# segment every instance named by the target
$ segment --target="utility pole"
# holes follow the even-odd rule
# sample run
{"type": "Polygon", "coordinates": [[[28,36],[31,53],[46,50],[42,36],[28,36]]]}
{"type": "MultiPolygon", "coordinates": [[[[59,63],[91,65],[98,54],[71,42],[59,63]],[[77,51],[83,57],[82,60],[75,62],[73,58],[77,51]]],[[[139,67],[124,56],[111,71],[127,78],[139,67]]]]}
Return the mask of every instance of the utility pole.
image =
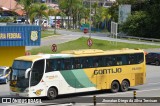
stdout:
{"type": "Polygon", "coordinates": [[[91,0],[90,1],[90,13],[89,24],[90,22],[89,28],[89,32],[90,30],[89,34],[89,38],[91,38],[91,0]]]}

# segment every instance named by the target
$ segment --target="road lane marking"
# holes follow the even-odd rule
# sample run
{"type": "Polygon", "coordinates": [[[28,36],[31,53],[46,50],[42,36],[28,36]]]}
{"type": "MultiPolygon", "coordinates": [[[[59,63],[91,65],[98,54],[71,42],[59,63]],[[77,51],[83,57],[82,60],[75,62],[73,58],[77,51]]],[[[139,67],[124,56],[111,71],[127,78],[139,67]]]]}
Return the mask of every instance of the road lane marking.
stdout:
{"type": "Polygon", "coordinates": [[[154,83],[149,83],[145,85],[153,85],[160,84],[160,82],[156,82],[154,83]]]}

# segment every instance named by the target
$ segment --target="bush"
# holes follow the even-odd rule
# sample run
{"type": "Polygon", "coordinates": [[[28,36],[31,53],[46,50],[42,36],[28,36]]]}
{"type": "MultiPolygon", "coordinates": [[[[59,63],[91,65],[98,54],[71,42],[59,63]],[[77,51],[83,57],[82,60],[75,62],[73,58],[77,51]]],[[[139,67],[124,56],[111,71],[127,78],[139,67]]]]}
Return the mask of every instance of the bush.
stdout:
{"type": "Polygon", "coordinates": [[[121,30],[131,36],[139,36],[144,37],[146,33],[145,34],[146,26],[148,21],[147,20],[147,13],[143,11],[138,11],[128,17],[126,21],[126,22],[121,25],[121,30]]]}
{"type": "Polygon", "coordinates": [[[6,17],[2,18],[1,16],[0,21],[1,22],[13,22],[13,18],[11,17],[6,17]]]}

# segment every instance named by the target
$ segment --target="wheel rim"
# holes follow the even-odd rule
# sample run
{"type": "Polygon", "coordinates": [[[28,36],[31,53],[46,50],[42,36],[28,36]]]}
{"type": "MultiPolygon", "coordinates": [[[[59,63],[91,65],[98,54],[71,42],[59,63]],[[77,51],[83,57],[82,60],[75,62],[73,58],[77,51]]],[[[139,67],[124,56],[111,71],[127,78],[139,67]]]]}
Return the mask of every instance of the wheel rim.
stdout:
{"type": "Polygon", "coordinates": [[[116,90],[118,86],[116,85],[118,84],[114,84],[113,86],[113,90],[116,90]]]}
{"type": "Polygon", "coordinates": [[[126,81],[124,83],[123,81],[122,88],[125,90],[127,90],[129,85],[128,84],[126,81]]]}
{"type": "Polygon", "coordinates": [[[156,61],[156,65],[159,65],[159,63],[160,62],[156,61]]]}
{"type": "Polygon", "coordinates": [[[55,97],[55,95],[56,95],[54,91],[50,91],[49,93],[50,97],[55,97]]]}
{"type": "Polygon", "coordinates": [[[112,86],[112,88],[113,92],[117,92],[119,88],[118,84],[116,83],[115,82],[112,86]]]}

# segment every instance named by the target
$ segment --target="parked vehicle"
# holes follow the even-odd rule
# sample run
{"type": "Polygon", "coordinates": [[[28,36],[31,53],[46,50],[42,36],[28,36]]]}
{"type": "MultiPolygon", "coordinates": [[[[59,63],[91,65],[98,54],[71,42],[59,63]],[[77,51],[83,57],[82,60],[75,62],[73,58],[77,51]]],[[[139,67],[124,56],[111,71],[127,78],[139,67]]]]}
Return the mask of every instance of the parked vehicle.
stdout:
{"type": "MultiPolygon", "coordinates": [[[[49,25],[49,24],[48,20],[44,19],[40,20],[43,22],[41,24],[46,27],[50,26],[49,25]]],[[[39,19],[36,19],[35,21],[35,25],[39,25],[39,19]]]]}
{"type": "Polygon", "coordinates": [[[11,71],[9,67],[0,66],[0,83],[4,83],[7,84],[10,78],[10,75],[11,71]]]}
{"type": "Polygon", "coordinates": [[[146,63],[149,64],[154,64],[158,66],[160,65],[160,52],[151,52],[147,54],[146,57],[146,63]]]}

